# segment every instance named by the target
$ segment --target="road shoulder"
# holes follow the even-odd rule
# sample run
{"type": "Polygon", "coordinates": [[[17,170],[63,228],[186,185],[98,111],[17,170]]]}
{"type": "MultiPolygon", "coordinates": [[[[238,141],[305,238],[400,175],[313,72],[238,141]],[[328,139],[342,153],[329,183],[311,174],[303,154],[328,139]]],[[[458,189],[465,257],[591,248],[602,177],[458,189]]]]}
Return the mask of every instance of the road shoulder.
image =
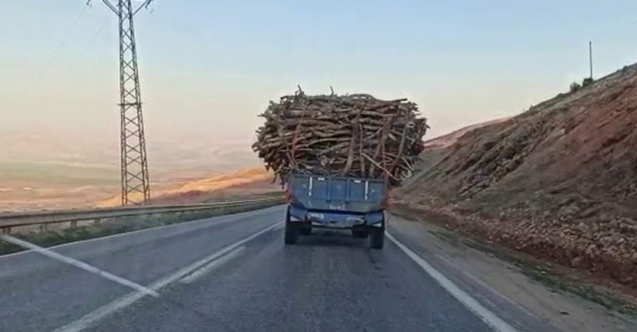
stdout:
{"type": "MultiPolygon", "coordinates": [[[[634,316],[612,305],[604,306],[562,289],[547,284],[547,277],[542,278],[541,271],[531,271],[523,265],[512,262],[483,246],[432,223],[416,221],[412,218],[393,214],[389,231],[461,287],[468,291],[484,305],[521,331],[528,330],[523,327],[533,326],[535,331],[539,325],[543,331],[637,331],[637,324],[634,316]]],[[[613,304],[607,298],[605,304],[613,304]]]]}

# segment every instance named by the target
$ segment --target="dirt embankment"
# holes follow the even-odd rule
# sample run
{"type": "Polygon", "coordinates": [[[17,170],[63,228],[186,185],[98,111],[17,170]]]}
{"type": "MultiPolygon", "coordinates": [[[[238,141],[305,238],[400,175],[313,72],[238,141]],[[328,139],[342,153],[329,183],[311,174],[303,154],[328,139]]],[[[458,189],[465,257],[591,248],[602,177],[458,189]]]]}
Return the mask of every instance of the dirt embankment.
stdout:
{"type": "Polygon", "coordinates": [[[432,147],[424,152],[423,171],[404,187],[395,192],[396,202],[412,208],[429,210],[451,216],[449,227],[546,259],[588,271],[594,275],[609,278],[637,290],[637,65],[632,65],[597,81],[577,92],[559,95],[515,117],[467,131],[452,143],[432,147]]]}

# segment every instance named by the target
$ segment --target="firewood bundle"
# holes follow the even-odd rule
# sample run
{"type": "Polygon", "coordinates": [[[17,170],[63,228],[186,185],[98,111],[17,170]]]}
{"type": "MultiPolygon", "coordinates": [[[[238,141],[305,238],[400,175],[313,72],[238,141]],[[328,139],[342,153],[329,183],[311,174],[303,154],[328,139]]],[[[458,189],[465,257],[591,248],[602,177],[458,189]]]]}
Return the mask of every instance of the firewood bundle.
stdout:
{"type": "Polygon", "coordinates": [[[392,186],[398,186],[403,178],[410,175],[422,149],[422,138],[428,128],[425,117],[421,117],[415,103],[402,99],[387,101],[379,100],[368,94],[308,96],[301,89],[293,95],[282,96],[279,103],[270,102],[268,109],[259,116],[265,118],[265,124],[257,130],[258,139],[251,147],[265,163],[268,170],[273,170],[283,184],[291,171],[319,175],[344,176],[387,179],[392,186]]]}

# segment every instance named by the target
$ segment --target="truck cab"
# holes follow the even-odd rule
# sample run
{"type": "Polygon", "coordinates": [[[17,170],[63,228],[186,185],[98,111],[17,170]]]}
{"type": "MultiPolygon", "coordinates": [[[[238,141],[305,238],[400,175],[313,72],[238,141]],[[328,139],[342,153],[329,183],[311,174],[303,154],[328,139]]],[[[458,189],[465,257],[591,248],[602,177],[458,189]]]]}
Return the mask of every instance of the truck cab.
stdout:
{"type": "Polygon", "coordinates": [[[287,207],[285,217],[285,244],[296,244],[299,235],[306,235],[311,233],[313,228],[321,228],[345,230],[350,230],[353,236],[359,238],[369,238],[370,246],[375,249],[382,249],[384,242],[384,236],[387,219],[386,209],[388,197],[388,186],[385,180],[375,179],[299,174],[291,174],[286,183],[286,189],[287,207]]]}

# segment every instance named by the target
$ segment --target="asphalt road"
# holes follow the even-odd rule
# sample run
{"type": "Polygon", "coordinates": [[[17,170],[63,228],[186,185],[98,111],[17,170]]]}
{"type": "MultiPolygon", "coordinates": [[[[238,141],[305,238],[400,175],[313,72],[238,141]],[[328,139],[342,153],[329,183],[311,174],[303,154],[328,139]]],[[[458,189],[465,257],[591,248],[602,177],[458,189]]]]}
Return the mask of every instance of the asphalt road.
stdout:
{"type": "MultiPolygon", "coordinates": [[[[284,246],[282,224],[283,208],[276,207],[263,210],[169,226],[57,247],[53,251],[82,261],[158,292],[160,297],[148,296],[104,278],[33,252],[20,253],[0,258],[0,331],[491,331],[483,315],[460,300],[389,239],[383,250],[370,250],[365,239],[354,239],[350,235],[333,232],[301,237],[297,246],[284,246]]],[[[547,329],[539,325],[521,328],[520,324],[532,324],[518,313],[499,310],[496,301],[480,295],[479,299],[490,303],[491,313],[516,320],[516,330],[547,329]]],[[[395,238],[408,244],[414,240],[395,231],[395,238]]],[[[418,252],[425,258],[427,252],[418,252]]]]}

